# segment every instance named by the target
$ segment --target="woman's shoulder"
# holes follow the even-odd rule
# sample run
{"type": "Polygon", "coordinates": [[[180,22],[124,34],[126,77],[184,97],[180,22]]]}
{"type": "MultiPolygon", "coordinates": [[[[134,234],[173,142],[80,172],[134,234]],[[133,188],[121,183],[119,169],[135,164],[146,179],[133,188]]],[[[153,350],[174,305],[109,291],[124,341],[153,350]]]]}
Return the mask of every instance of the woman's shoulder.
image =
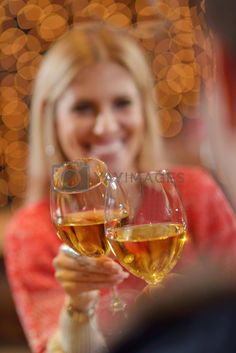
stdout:
{"type": "MultiPolygon", "coordinates": [[[[55,256],[58,250],[58,247],[61,243],[56,234],[55,228],[51,220],[49,202],[47,199],[33,204],[27,205],[18,210],[12,217],[5,229],[4,240],[3,244],[5,253],[13,256],[14,258],[21,248],[20,254],[24,253],[26,258],[29,254],[33,261],[34,255],[36,258],[39,254],[45,258],[47,256],[55,256]]],[[[27,258],[27,263],[31,263],[27,258]]]]}
{"type": "Polygon", "coordinates": [[[204,169],[204,167],[198,166],[175,166],[169,169],[177,185],[180,189],[184,188],[185,190],[189,188],[190,188],[192,192],[199,190],[213,189],[217,189],[219,187],[218,186],[213,177],[208,170],[204,169]]]}
{"type": "Polygon", "coordinates": [[[181,177],[184,177],[188,179],[196,179],[205,180],[211,178],[212,178],[209,171],[203,167],[201,166],[172,166],[169,170],[175,179],[181,179],[181,177]]]}
{"type": "Polygon", "coordinates": [[[35,231],[44,225],[50,222],[50,216],[49,199],[44,199],[37,202],[30,204],[24,205],[15,212],[12,216],[6,228],[6,233],[11,233],[16,230],[19,232],[21,228],[25,230],[28,229],[35,229],[35,231]]]}

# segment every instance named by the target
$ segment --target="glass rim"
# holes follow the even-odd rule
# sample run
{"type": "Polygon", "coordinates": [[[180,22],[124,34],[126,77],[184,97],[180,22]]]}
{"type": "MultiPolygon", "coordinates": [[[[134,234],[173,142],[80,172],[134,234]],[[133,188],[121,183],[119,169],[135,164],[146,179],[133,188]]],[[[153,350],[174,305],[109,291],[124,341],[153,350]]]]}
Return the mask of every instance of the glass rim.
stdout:
{"type": "Polygon", "coordinates": [[[54,164],[52,165],[52,169],[56,167],[60,167],[69,165],[74,163],[77,164],[81,161],[81,162],[86,161],[93,161],[98,163],[99,164],[103,165],[103,166],[107,171],[108,169],[108,165],[107,167],[106,163],[101,160],[97,158],[91,157],[81,157],[81,158],[65,161],[61,163],[54,164]]]}
{"type": "Polygon", "coordinates": [[[77,193],[88,192],[102,184],[102,180],[104,177],[104,181],[108,173],[109,175],[109,171],[108,167],[105,162],[97,158],[89,157],[82,157],[77,159],[65,161],[64,162],[52,165],[51,180],[51,186],[53,190],[53,191],[57,191],[61,193],[68,193],[72,194],[77,193]],[[91,163],[94,163],[95,167],[95,173],[97,167],[101,167],[101,172],[100,174],[98,170],[97,176],[98,178],[97,182],[85,189],[81,190],[78,190],[74,189],[73,191],[73,187],[69,190],[65,188],[60,187],[57,185],[55,185],[55,171],[65,168],[68,166],[73,166],[79,165],[77,166],[83,165],[83,164],[89,168],[91,168],[91,163]]]}

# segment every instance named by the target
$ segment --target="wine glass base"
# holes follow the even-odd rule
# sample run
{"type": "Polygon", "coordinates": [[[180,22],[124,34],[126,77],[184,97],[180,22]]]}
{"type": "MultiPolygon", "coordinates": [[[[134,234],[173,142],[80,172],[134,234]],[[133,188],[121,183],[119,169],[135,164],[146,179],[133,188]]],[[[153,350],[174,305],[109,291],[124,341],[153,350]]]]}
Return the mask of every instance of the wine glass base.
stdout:
{"type": "Polygon", "coordinates": [[[112,296],[110,304],[110,309],[112,313],[113,314],[115,315],[116,313],[125,311],[127,307],[127,305],[122,299],[118,297],[114,297],[112,296]]]}
{"type": "Polygon", "coordinates": [[[110,309],[113,315],[114,315],[119,312],[124,312],[126,309],[127,305],[125,301],[125,300],[122,299],[116,286],[113,286],[111,293],[110,300],[110,309]]]}
{"type": "Polygon", "coordinates": [[[110,290],[108,294],[100,297],[98,308],[98,317],[102,318],[99,324],[106,336],[108,336],[111,341],[113,340],[113,335],[115,339],[118,333],[122,333],[122,329],[124,321],[126,321],[129,316],[129,314],[132,310],[135,305],[136,298],[140,293],[140,291],[131,289],[124,289],[118,288],[118,295],[121,301],[121,306],[122,310],[118,310],[116,311],[111,308],[111,302],[113,295],[110,290]]]}

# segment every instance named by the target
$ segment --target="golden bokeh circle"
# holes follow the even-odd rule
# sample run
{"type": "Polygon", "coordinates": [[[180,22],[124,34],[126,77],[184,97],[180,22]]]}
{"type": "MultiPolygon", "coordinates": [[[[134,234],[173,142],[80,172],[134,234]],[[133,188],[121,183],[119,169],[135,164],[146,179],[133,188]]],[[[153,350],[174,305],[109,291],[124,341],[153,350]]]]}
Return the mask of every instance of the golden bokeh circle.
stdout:
{"type": "Polygon", "coordinates": [[[17,171],[24,171],[26,168],[26,164],[28,153],[28,146],[25,142],[21,141],[16,141],[9,143],[5,150],[5,154],[6,164],[11,168],[17,171]]]}
{"type": "Polygon", "coordinates": [[[107,9],[106,7],[105,15],[104,13],[105,18],[116,13],[121,13],[125,15],[125,16],[131,20],[132,16],[132,12],[128,6],[123,3],[119,2],[115,2],[117,3],[112,3],[107,9]]]}
{"type": "Polygon", "coordinates": [[[42,15],[40,19],[40,23],[41,22],[45,19],[50,15],[58,15],[63,18],[64,18],[67,23],[69,16],[68,12],[64,7],[62,3],[60,6],[59,1],[56,2],[58,3],[52,3],[49,5],[45,7],[44,7],[42,15]]]}
{"type": "Polygon", "coordinates": [[[17,20],[19,25],[22,29],[29,29],[33,28],[40,19],[42,15],[43,11],[42,10],[38,5],[32,4],[27,4],[18,12],[17,16],[17,20]]]}
{"type": "MultiPolygon", "coordinates": [[[[161,41],[157,41],[155,48],[155,55],[162,54],[166,52],[170,52],[171,54],[171,51],[170,51],[172,39],[170,38],[168,38],[164,37],[166,38],[159,40],[161,41]]],[[[172,55],[175,54],[173,51],[172,55]]]]}
{"type": "Polygon", "coordinates": [[[10,72],[14,72],[15,70],[16,63],[16,59],[12,54],[11,56],[7,55],[6,56],[3,52],[1,53],[0,54],[0,65],[2,69],[7,71],[10,72]]]}
{"type": "Polygon", "coordinates": [[[41,51],[42,47],[40,42],[39,39],[34,36],[30,34],[29,33],[26,37],[27,43],[26,41],[26,45],[29,51],[33,52],[37,52],[39,53],[41,51]]]}
{"type": "Polygon", "coordinates": [[[25,196],[26,191],[27,187],[27,181],[26,174],[23,172],[17,172],[15,171],[9,175],[9,183],[8,181],[9,192],[13,195],[21,198],[25,196]]]}
{"type": "Polygon", "coordinates": [[[169,13],[169,17],[168,17],[170,21],[177,21],[183,18],[190,18],[192,19],[190,10],[188,6],[179,6],[175,8],[169,13]]]}
{"type": "Polygon", "coordinates": [[[182,33],[191,33],[191,35],[193,31],[193,27],[192,22],[190,18],[181,18],[173,23],[173,24],[170,28],[170,32],[175,34],[182,33]]]}
{"type": "Polygon", "coordinates": [[[152,68],[155,75],[159,80],[165,78],[170,67],[181,62],[179,58],[173,53],[169,52],[164,52],[166,53],[156,55],[153,62],[152,68]]]}
{"type": "Polygon", "coordinates": [[[186,33],[182,32],[184,33],[179,33],[173,36],[173,42],[178,45],[181,47],[179,48],[189,48],[193,46],[194,42],[194,37],[192,33],[186,33]]]}
{"type": "Polygon", "coordinates": [[[106,12],[106,7],[102,4],[95,2],[94,2],[85,7],[81,12],[81,16],[83,17],[96,18],[103,18],[106,12]]]}
{"type": "Polygon", "coordinates": [[[17,63],[17,71],[20,76],[24,79],[26,80],[30,80],[34,79],[38,70],[38,68],[42,58],[37,52],[33,51],[29,51],[25,53],[24,53],[18,58],[17,63]]]}
{"type": "Polygon", "coordinates": [[[10,102],[15,100],[19,97],[18,96],[17,92],[15,88],[10,86],[2,86],[1,89],[1,104],[2,108],[1,109],[1,113],[3,113],[3,108],[6,103],[10,101],[10,102]]]}
{"type": "Polygon", "coordinates": [[[138,22],[158,19],[159,13],[156,7],[152,6],[147,6],[138,12],[137,20],[138,22]]]}
{"type": "Polygon", "coordinates": [[[183,125],[183,120],[182,116],[178,111],[174,109],[168,110],[169,109],[159,110],[160,127],[161,135],[166,138],[170,138],[174,137],[179,134],[182,129],[183,125]]]}
{"type": "Polygon", "coordinates": [[[166,81],[167,80],[162,80],[158,82],[155,87],[155,92],[157,100],[157,105],[162,109],[168,109],[175,108],[180,102],[182,98],[182,94],[180,94],[176,93],[173,89],[170,88],[166,81]]]}
{"type": "Polygon", "coordinates": [[[167,82],[167,83],[171,89],[177,93],[187,92],[192,90],[194,86],[195,82],[195,74],[193,66],[188,64],[181,63],[177,63],[177,64],[172,65],[168,70],[166,78],[167,82]]]}
{"type": "Polygon", "coordinates": [[[50,42],[57,39],[58,37],[64,33],[67,27],[67,22],[64,17],[61,16],[57,14],[49,14],[49,15],[45,17],[43,21],[40,24],[38,28],[38,32],[41,38],[45,40],[50,42]]]}
{"type": "Polygon", "coordinates": [[[6,55],[13,55],[23,48],[26,42],[26,36],[24,32],[17,28],[10,28],[1,33],[0,38],[0,44],[1,52],[6,55]]]}
{"type": "Polygon", "coordinates": [[[4,139],[9,142],[10,142],[26,139],[27,135],[26,136],[26,131],[24,130],[8,130],[4,135],[4,139]]]}
{"type": "Polygon", "coordinates": [[[34,4],[36,3],[41,9],[45,9],[47,7],[51,5],[51,1],[53,0],[28,0],[28,4],[34,4]]]}
{"type": "Polygon", "coordinates": [[[176,57],[178,57],[179,61],[183,63],[193,63],[195,59],[195,54],[193,49],[191,48],[184,48],[186,49],[182,49],[175,53],[176,57]]]}
{"type": "Polygon", "coordinates": [[[156,41],[155,38],[145,38],[147,39],[143,39],[142,42],[141,41],[143,47],[148,50],[152,52],[153,52],[153,49],[154,51],[156,45],[156,41]]]}
{"type": "Polygon", "coordinates": [[[24,96],[30,96],[32,93],[32,81],[27,80],[23,78],[18,74],[20,73],[16,73],[14,77],[14,85],[17,92],[24,96]]]}
{"type": "Polygon", "coordinates": [[[19,130],[25,128],[28,124],[28,108],[26,104],[23,101],[19,100],[15,100],[7,103],[3,106],[2,113],[2,120],[7,127],[12,130],[19,130]]]}
{"type": "Polygon", "coordinates": [[[159,14],[165,18],[169,18],[171,11],[172,11],[170,7],[170,4],[167,4],[167,2],[161,1],[160,0],[157,4],[157,6],[158,10],[157,10],[159,14]]]}
{"type": "Polygon", "coordinates": [[[106,22],[111,24],[111,25],[123,28],[124,27],[128,27],[130,23],[130,18],[125,15],[122,13],[116,13],[106,18],[106,22]]]}
{"type": "Polygon", "coordinates": [[[11,15],[16,16],[21,10],[25,5],[25,1],[21,0],[9,0],[8,3],[8,8],[11,15]]]}

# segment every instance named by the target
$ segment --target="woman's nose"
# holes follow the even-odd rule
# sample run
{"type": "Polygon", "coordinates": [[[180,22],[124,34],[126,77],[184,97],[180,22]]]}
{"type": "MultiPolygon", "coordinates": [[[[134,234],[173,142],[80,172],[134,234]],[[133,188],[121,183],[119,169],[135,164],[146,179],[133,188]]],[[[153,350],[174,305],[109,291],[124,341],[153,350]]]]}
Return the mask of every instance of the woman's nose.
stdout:
{"type": "Polygon", "coordinates": [[[109,133],[113,133],[117,131],[119,126],[119,125],[115,116],[111,111],[109,111],[105,110],[107,111],[100,112],[97,116],[94,128],[93,130],[94,134],[99,135],[103,135],[109,133]]]}

